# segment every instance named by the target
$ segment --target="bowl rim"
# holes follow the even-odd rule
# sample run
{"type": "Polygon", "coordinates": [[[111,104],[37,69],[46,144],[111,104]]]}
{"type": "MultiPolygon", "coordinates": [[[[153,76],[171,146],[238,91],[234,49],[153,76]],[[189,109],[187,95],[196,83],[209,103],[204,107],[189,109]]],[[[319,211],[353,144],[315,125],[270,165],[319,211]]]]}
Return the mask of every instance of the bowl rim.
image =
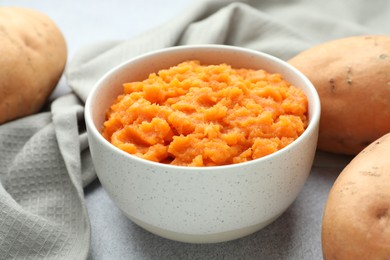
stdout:
{"type": "Polygon", "coordinates": [[[245,165],[249,166],[253,164],[257,164],[261,161],[267,161],[284,153],[286,153],[300,142],[300,140],[304,139],[314,131],[318,131],[318,126],[320,119],[321,110],[320,99],[317,90],[308,78],[304,74],[287,62],[277,57],[262,51],[236,46],[217,44],[195,44],[191,45],[184,45],[167,47],[147,52],[128,59],[118,64],[110,69],[94,83],[88,95],[85,103],[84,118],[87,128],[88,139],[92,133],[102,145],[107,146],[115,152],[130,159],[149,166],[153,167],[157,166],[167,170],[172,169],[184,169],[189,172],[206,170],[222,170],[228,168],[234,168],[241,167],[245,165]],[[131,63],[164,53],[174,52],[180,50],[193,50],[210,49],[242,52],[266,59],[283,66],[298,76],[304,83],[313,97],[313,111],[309,111],[311,114],[311,118],[307,127],[301,135],[291,143],[285,147],[273,153],[266,156],[248,161],[235,164],[197,167],[198,166],[183,166],[167,164],[147,160],[128,153],[120,149],[112,144],[101,135],[92,119],[92,108],[93,98],[95,97],[103,82],[117,71],[131,63]]]}

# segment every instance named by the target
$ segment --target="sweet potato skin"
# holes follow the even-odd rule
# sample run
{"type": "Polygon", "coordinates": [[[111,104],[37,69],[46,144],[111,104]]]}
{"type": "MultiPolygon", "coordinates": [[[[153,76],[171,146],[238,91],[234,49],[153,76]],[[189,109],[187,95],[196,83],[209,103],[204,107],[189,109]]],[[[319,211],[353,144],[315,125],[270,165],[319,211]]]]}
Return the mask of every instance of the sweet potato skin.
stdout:
{"type": "Polygon", "coordinates": [[[318,146],[319,150],[342,154],[356,155],[369,144],[390,131],[390,36],[382,35],[368,35],[366,36],[357,36],[338,39],[318,45],[299,54],[290,60],[288,62],[305,74],[317,89],[321,102],[321,115],[318,146]]]}
{"type": "Polygon", "coordinates": [[[64,36],[52,19],[40,12],[30,9],[18,7],[0,7],[0,48],[1,52],[0,59],[0,124],[25,116],[38,112],[42,108],[61,77],[67,60],[67,48],[64,36]]]}
{"type": "Polygon", "coordinates": [[[339,260],[348,259],[371,259],[382,260],[389,259],[390,255],[390,162],[389,158],[390,150],[390,133],[378,139],[368,146],[355,157],[340,174],[336,180],[329,194],[324,213],[322,223],[322,247],[324,259],[335,259],[339,260]]]}

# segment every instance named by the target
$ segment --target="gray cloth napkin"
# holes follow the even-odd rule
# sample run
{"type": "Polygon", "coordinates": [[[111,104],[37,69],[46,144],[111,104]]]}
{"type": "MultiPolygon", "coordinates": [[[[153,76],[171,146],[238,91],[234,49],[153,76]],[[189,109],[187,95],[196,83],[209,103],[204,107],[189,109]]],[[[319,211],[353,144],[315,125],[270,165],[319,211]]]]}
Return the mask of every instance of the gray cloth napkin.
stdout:
{"type": "Polygon", "coordinates": [[[83,118],[83,107],[74,95],[68,95],[60,98],[53,102],[51,113],[47,112],[28,117],[5,124],[0,127],[0,174],[1,179],[0,194],[0,259],[85,259],[88,255],[90,235],[89,221],[84,201],[83,186],[94,177],[94,171],[88,150],[88,146],[85,132],[80,133],[78,125],[83,118]]]}
{"type": "MultiPolygon", "coordinates": [[[[83,188],[96,178],[89,152],[83,120],[83,105],[90,90],[99,78],[111,68],[128,59],[152,50],[178,45],[204,43],[234,45],[266,52],[286,60],[312,45],[336,38],[365,34],[390,34],[390,3],[386,0],[374,0],[370,1],[356,0],[337,1],[307,0],[296,1],[284,0],[249,0],[245,1],[211,0],[196,0],[179,16],[167,23],[138,37],[124,41],[98,43],[81,49],[68,65],[66,72],[67,83],[73,89],[73,93],[59,98],[52,103],[50,112],[45,112],[8,123],[0,126],[0,259],[87,259],[90,247],[90,226],[84,198],[83,188]]],[[[269,255],[267,259],[317,259],[321,252],[316,251],[298,252],[293,253],[294,243],[285,252],[269,255]]],[[[342,167],[347,162],[342,158],[325,156],[319,152],[313,170],[320,167],[342,167]]],[[[316,219],[322,212],[310,212],[316,219]]],[[[322,204],[326,193],[319,199],[322,204]]],[[[316,189],[316,183],[308,182],[316,189]]],[[[312,239],[319,241],[317,229],[317,236],[312,239]]],[[[264,248],[273,248],[270,243],[264,248]]]]}

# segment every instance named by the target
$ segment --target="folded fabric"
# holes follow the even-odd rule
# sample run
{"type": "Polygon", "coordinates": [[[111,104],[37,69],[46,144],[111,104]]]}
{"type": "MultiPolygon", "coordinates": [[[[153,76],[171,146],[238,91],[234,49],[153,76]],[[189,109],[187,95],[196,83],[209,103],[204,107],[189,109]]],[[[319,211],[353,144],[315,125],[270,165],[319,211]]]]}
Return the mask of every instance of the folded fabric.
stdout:
{"type": "Polygon", "coordinates": [[[276,1],[270,0],[257,1],[253,0],[240,1],[220,0],[198,0],[182,14],[167,23],[136,38],[125,41],[99,43],[83,48],[78,51],[68,67],[66,75],[69,86],[85,101],[90,89],[98,79],[110,69],[123,62],[138,55],[154,50],[177,45],[202,44],[222,44],[239,46],[265,52],[280,58],[286,60],[315,44],[342,37],[367,34],[385,34],[390,32],[386,22],[390,22],[388,3],[384,0],[378,0],[368,6],[374,6],[374,9],[367,9],[367,2],[362,0],[350,1],[339,1],[333,0],[325,2],[304,0],[298,1],[280,0],[276,1]]]}
{"type": "Polygon", "coordinates": [[[79,132],[79,124],[83,117],[83,107],[78,99],[73,95],[68,95],[54,101],[51,113],[47,112],[28,117],[5,124],[0,127],[0,174],[1,179],[0,194],[0,259],[49,259],[53,258],[62,259],[85,259],[88,255],[90,235],[89,221],[84,201],[83,186],[91,180],[94,172],[88,149],[86,132],[79,132]]]}
{"type": "Polygon", "coordinates": [[[235,45],[269,53],[285,60],[313,45],[331,39],[361,34],[384,34],[390,32],[389,24],[390,8],[387,0],[375,0],[371,2],[360,0],[339,1],[333,0],[328,1],[250,0],[245,1],[211,0],[197,0],[180,15],[167,23],[138,37],[124,41],[98,43],[81,49],[67,66],[66,79],[73,92],[54,101],[51,106],[51,111],[20,119],[0,126],[0,256],[5,259],[85,259],[88,255],[90,244],[90,226],[84,199],[83,188],[95,178],[93,166],[89,153],[83,118],[83,104],[96,81],[110,69],[124,61],[143,53],[170,46],[201,43],[235,45]]]}

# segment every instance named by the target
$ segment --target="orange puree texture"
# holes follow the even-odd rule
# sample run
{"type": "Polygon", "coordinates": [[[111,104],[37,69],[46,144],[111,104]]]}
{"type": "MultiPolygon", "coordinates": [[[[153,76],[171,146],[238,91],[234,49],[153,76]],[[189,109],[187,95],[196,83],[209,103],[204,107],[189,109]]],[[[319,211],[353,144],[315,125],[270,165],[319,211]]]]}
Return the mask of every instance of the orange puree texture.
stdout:
{"type": "Polygon", "coordinates": [[[288,145],[303,133],[307,125],[308,102],[304,92],[283,80],[280,74],[271,74],[263,70],[235,69],[226,64],[214,65],[203,65],[195,60],[181,63],[176,66],[151,74],[143,81],[123,84],[124,93],[119,95],[108,111],[102,134],[111,143],[126,152],[148,160],[182,166],[215,166],[245,162],[268,155],[288,145]]]}

